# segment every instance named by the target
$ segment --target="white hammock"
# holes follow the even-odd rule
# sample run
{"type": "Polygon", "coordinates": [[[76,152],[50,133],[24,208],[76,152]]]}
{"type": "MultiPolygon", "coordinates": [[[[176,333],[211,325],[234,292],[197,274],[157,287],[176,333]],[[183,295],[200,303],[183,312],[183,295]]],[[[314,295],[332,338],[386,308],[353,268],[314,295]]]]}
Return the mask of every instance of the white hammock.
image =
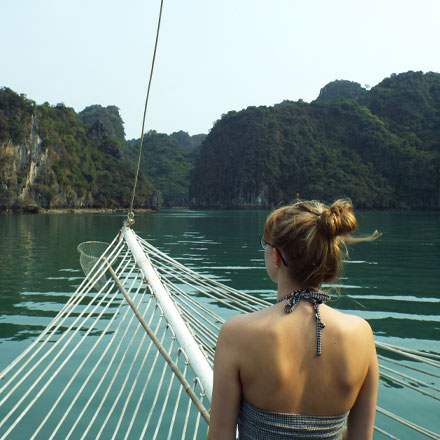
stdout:
{"type": "MultiPolygon", "coordinates": [[[[82,263],[88,274],[69,301],[32,345],[0,374],[0,440],[13,439],[200,439],[205,438],[209,419],[208,409],[212,391],[212,364],[218,331],[224,319],[215,312],[227,308],[237,312],[251,312],[271,304],[235,290],[187,268],[136,236],[130,228],[125,227],[109,246],[91,243],[95,249],[102,248],[102,256],[87,262],[88,256],[82,252],[82,263]]],[[[377,342],[377,347],[411,360],[411,364],[380,355],[381,376],[397,385],[408,387],[437,402],[440,398],[440,389],[432,383],[440,378],[440,357],[377,342]],[[402,372],[403,367],[415,370],[414,377],[402,372]],[[393,363],[400,365],[398,370],[391,368],[393,363]]],[[[378,412],[427,438],[440,439],[439,435],[379,407],[378,412]]],[[[389,438],[398,438],[380,427],[375,427],[377,431],[389,438]]]]}

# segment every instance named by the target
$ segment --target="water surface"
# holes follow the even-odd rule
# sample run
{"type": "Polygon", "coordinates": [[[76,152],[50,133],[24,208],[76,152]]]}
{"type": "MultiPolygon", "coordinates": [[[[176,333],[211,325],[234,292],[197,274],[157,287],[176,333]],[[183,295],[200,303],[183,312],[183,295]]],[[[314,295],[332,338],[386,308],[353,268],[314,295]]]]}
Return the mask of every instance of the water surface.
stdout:
{"type": "MultiPolygon", "coordinates": [[[[338,283],[339,293],[334,295],[333,306],[343,311],[364,317],[371,324],[377,340],[414,349],[440,354],[440,294],[439,289],[440,269],[440,212],[358,212],[359,233],[366,234],[378,229],[384,236],[372,243],[361,243],[351,247],[343,276],[338,283]]],[[[0,216],[0,370],[11,362],[52,319],[80,283],[82,276],[76,247],[81,242],[91,240],[110,242],[120,229],[125,216],[114,214],[59,214],[51,215],[0,216]]],[[[137,233],[168,254],[197,271],[206,273],[233,287],[270,300],[274,298],[275,287],[268,277],[264,268],[263,252],[259,246],[259,236],[263,228],[268,211],[214,211],[170,210],[155,214],[136,215],[134,228],[137,233]]],[[[395,384],[381,380],[379,400],[380,405],[438,432],[436,425],[439,407],[395,384]]],[[[389,421],[378,416],[381,426],[394,432],[397,428],[389,421]]],[[[229,317],[231,312],[224,310],[224,316],[229,317]]],[[[401,438],[422,438],[415,435],[401,438]]]]}

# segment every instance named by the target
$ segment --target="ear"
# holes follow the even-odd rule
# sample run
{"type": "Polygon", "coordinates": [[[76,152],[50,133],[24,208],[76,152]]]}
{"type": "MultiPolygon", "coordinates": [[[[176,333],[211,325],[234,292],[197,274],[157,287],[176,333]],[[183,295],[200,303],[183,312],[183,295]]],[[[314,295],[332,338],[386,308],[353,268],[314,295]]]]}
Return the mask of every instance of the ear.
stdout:
{"type": "Polygon", "coordinates": [[[280,267],[282,263],[282,262],[279,251],[275,248],[272,248],[273,255],[275,266],[280,267]]]}

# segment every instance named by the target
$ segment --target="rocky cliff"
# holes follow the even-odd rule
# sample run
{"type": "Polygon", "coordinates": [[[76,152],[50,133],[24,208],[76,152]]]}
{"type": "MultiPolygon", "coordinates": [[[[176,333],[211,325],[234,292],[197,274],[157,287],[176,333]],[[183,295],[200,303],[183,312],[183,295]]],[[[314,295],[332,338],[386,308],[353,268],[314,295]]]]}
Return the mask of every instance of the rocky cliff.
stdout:
{"type": "MultiPolygon", "coordinates": [[[[62,104],[53,107],[46,103],[40,106],[9,89],[0,89],[0,212],[37,212],[42,209],[73,208],[123,208],[128,206],[134,173],[132,164],[123,159],[119,147],[120,141],[111,136],[99,120],[90,127],[84,124],[72,109],[66,107],[62,104]]],[[[136,207],[149,208],[153,207],[154,187],[141,176],[135,202],[136,207]]]]}

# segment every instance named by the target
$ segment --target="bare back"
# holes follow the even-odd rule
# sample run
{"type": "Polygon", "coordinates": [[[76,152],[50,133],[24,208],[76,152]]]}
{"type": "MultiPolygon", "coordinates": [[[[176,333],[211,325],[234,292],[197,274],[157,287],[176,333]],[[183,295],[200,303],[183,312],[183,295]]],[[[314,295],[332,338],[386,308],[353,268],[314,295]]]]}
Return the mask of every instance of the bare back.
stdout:
{"type": "Polygon", "coordinates": [[[370,326],[361,318],[344,314],[324,305],[320,306],[321,319],[326,325],[322,332],[322,355],[318,357],[316,346],[316,318],[312,304],[303,299],[291,314],[284,313],[284,304],[278,304],[256,313],[236,316],[225,323],[220,332],[215,353],[213,398],[211,404],[211,420],[207,439],[212,440],[235,439],[237,419],[243,397],[255,407],[263,411],[322,416],[339,416],[349,411],[347,429],[343,439],[372,440],[373,433],[378,383],[378,367],[373,336],[370,326]]]}
{"type": "Polygon", "coordinates": [[[316,353],[316,321],[313,306],[303,299],[292,314],[285,314],[283,304],[278,304],[262,311],[253,314],[240,316],[233,320],[236,337],[234,344],[239,354],[238,362],[243,396],[258,408],[271,411],[316,415],[339,415],[351,409],[366,377],[374,345],[371,329],[365,321],[357,317],[344,314],[324,305],[320,306],[321,317],[326,326],[322,331],[322,355],[318,357],[316,353]]]}

